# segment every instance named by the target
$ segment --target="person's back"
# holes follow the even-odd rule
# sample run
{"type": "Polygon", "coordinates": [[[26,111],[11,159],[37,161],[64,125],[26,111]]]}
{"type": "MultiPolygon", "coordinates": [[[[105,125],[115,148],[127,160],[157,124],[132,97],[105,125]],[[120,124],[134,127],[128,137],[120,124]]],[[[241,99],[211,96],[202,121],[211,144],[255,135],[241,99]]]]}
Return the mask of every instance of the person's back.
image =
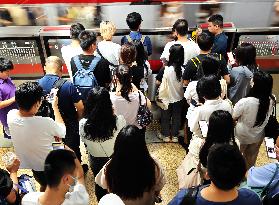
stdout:
{"type": "Polygon", "coordinates": [[[208,186],[202,186],[199,188],[194,188],[194,194],[189,192],[190,189],[184,189],[180,190],[174,198],[168,205],[188,205],[187,201],[193,200],[196,205],[215,205],[219,204],[242,205],[261,205],[262,203],[259,197],[253,192],[247,189],[243,189],[237,190],[237,187],[244,177],[246,172],[246,168],[245,161],[241,153],[236,145],[221,144],[214,145],[210,150],[207,161],[208,167],[206,175],[211,180],[211,184],[208,186]]]}
{"type": "Polygon", "coordinates": [[[170,56],[169,50],[172,45],[176,44],[180,44],[183,46],[184,50],[184,65],[186,65],[188,61],[189,60],[199,54],[199,48],[197,44],[194,41],[187,39],[188,27],[188,22],[184,19],[179,19],[174,23],[175,35],[177,36],[178,40],[176,41],[172,41],[167,43],[162,54],[160,58],[164,63],[166,66],[169,59],[169,54],[170,56]]]}
{"type": "Polygon", "coordinates": [[[96,56],[106,59],[110,64],[110,70],[113,71],[114,71],[119,63],[120,51],[121,47],[119,44],[112,42],[112,39],[114,34],[116,30],[116,28],[113,22],[107,21],[102,21],[100,25],[100,32],[103,39],[102,41],[98,43],[97,52],[96,56]]]}
{"type": "Polygon", "coordinates": [[[69,150],[60,150],[62,149],[50,152],[45,161],[44,166],[44,175],[45,173],[47,187],[45,192],[32,192],[25,195],[22,200],[22,205],[46,205],[50,204],[73,205],[89,205],[89,196],[85,188],[84,175],[83,171],[78,159],[76,158],[75,153],[69,150]]]}
{"type": "Polygon", "coordinates": [[[71,80],[72,82],[73,78],[70,61],[71,61],[71,58],[82,53],[83,52],[80,46],[80,42],[79,41],[78,36],[81,32],[81,31],[85,30],[84,26],[82,24],[78,23],[71,25],[70,30],[70,36],[72,40],[71,44],[64,46],[61,48],[61,52],[62,56],[67,68],[71,80]]]}
{"type": "Polygon", "coordinates": [[[87,95],[91,88],[98,85],[104,87],[108,87],[111,81],[111,78],[109,64],[107,60],[94,56],[93,54],[96,49],[96,35],[94,32],[86,31],[82,31],[79,36],[81,44],[80,45],[83,51],[83,54],[76,56],[71,59],[71,67],[73,75],[73,84],[78,88],[81,93],[83,101],[86,101],[87,95]]]}
{"type": "Polygon", "coordinates": [[[149,57],[152,53],[152,46],[150,38],[147,36],[142,35],[140,32],[140,28],[142,20],[142,18],[140,14],[136,12],[132,12],[127,15],[126,22],[131,31],[130,31],[129,35],[125,36],[122,37],[121,41],[121,45],[122,45],[128,42],[132,42],[134,40],[140,40],[144,46],[147,54],[149,57]]]}
{"type": "Polygon", "coordinates": [[[237,47],[234,51],[236,63],[238,64],[238,67],[232,67],[230,75],[232,80],[230,85],[229,86],[229,99],[235,104],[242,98],[246,97],[247,96],[249,92],[251,87],[250,82],[252,78],[254,73],[258,70],[258,66],[256,62],[256,49],[252,44],[248,43],[242,43],[241,45],[237,47]]]}
{"type": "Polygon", "coordinates": [[[61,59],[55,56],[51,56],[46,59],[46,63],[45,67],[46,75],[38,81],[44,92],[44,95],[50,94],[51,90],[56,84],[60,84],[60,89],[59,87],[58,93],[59,103],[58,101],[59,110],[65,123],[66,129],[66,135],[64,140],[65,144],[75,151],[75,152],[80,161],[81,159],[81,155],[79,146],[80,144],[80,137],[78,133],[79,122],[78,122],[81,118],[83,114],[84,108],[82,100],[80,93],[70,81],[67,81],[61,78],[62,76],[62,63],[61,59]]]}

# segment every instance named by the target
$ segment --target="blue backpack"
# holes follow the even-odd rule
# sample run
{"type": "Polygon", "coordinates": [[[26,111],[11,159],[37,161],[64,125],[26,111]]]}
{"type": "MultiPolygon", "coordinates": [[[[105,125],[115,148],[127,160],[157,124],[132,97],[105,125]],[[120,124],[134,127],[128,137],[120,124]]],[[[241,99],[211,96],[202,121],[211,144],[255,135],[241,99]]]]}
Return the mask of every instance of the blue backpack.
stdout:
{"type": "Polygon", "coordinates": [[[98,62],[102,59],[98,57],[94,57],[88,68],[89,69],[84,69],[79,58],[79,56],[74,56],[73,59],[77,69],[77,72],[74,74],[73,79],[73,83],[77,88],[82,89],[90,89],[98,85],[98,83],[94,74],[95,73],[93,73],[98,63],[98,62]]]}

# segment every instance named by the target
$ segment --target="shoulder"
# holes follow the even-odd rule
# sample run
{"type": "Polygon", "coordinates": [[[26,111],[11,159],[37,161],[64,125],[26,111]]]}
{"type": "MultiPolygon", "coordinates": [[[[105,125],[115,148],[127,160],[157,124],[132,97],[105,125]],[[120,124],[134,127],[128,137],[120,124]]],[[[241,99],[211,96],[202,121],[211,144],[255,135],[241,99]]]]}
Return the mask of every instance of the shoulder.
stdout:
{"type": "Polygon", "coordinates": [[[250,190],[245,188],[242,188],[238,190],[238,203],[245,204],[247,204],[244,202],[248,202],[247,203],[255,205],[262,204],[262,203],[258,195],[254,192],[250,190]]]}
{"type": "Polygon", "coordinates": [[[63,204],[67,205],[66,201],[70,203],[68,204],[80,205],[89,204],[89,195],[87,191],[86,190],[85,186],[82,184],[78,184],[74,187],[74,191],[66,194],[64,203],[63,204]]]}
{"type": "Polygon", "coordinates": [[[39,197],[44,193],[40,192],[31,192],[27,194],[23,197],[22,201],[22,205],[34,205],[38,204],[39,205],[38,198],[39,200],[39,197]]]}
{"type": "Polygon", "coordinates": [[[181,189],[170,202],[168,205],[180,205],[187,192],[187,189],[181,189]]]}

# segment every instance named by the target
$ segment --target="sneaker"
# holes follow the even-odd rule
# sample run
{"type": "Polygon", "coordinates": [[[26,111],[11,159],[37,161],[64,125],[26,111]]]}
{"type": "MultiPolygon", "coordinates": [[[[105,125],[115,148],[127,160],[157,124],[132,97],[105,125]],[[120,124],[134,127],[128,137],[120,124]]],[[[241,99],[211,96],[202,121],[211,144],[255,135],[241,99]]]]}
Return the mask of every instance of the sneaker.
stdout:
{"type": "Polygon", "coordinates": [[[165,142],[171,142],[171,138],[168,136],[166,137],[164,137],[163,140],[165,142]]]}
{"type": "Polygon", "coordinates": [[[177,143],[178,141],[178,137],[174,136],[173,138],[172,136],[172,142],[177,143]]]}

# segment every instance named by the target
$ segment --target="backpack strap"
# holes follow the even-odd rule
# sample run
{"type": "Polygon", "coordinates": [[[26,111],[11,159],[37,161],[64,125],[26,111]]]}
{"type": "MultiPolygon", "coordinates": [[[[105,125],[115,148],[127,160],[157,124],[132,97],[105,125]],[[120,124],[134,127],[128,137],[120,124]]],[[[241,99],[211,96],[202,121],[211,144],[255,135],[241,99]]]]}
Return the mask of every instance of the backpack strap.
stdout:
{"type": "Polygon", "coordinates": [[[142,35],[141,39],[140,40],[142,44],[144,44],[145,38],[147,36],[142,35]]]}
{"type": "Polygon", "coordinates": [[[191,60],[193,62],[196,68],[198,68],[198,64],[201,64],[201,62],[200,59],[198,57],[191,58],[191,60]],[[196,61],[198,61],[196,62],[196,61]],[[197,63],[199,63],[197,64],[197,63]]]}
{"type": "Polygon", "coordinates": [[[200,186],[196,186],[198,187],[192,187],[188,189],[188,191],[181,202],[180,205],[194,205],[196,204],[197,196],[198,195],[200,186]]]}
{"type": "MultiPolygon", "coordinates": [[[[270,188],[270,186],[277,175],[279,170],[279,165],[277,162],[276,164],[276,168],[274,174],[269,182],[263,189],[262,194],[261,192],[261,197],[264,197],[266,195],[270,188]]],[[[275,187],[279,184],[279,180],[272,186],[275,187]]]]}
{"type": "Polygon", "coordinates": [[[133,41],[131,37],[129,36],[131,35],[126,35],[127,40],[129,43],[133,41]]]}
{"type": "Polygon", "coordinates": [[[90,72],[94,72],[95,69],[97,65],[101,59],[101,58],[95,56],[93,60],[91,62],[88,68],[88,69],[90,72]]]}
{"type": "Polygon", "coordinates": [[[106,60],[107,60],[108,64],[111,66],[117,68],[115,67],[119,66],[112,63],[105,58],[104,57],[101,53],[98,47],[97,46],[97,50],[96,48],[98,55],[99,53],[100,57],[106,60]]]}
{"type": "Polygon", "coordinates": [[[54,88],[58,88],[59,91],[60,89],[67,80],[63,79],[64,78],[60,78],[56,81],[55,81],[52,87],[54,88]]]}
{"type": "Polygon", "coordinates": [[[74,56],[73,59],[77,69],[79,70],[77,71],[80,71],[84,69],[82,65],[78,55],[76,56],[74,56]]]}

